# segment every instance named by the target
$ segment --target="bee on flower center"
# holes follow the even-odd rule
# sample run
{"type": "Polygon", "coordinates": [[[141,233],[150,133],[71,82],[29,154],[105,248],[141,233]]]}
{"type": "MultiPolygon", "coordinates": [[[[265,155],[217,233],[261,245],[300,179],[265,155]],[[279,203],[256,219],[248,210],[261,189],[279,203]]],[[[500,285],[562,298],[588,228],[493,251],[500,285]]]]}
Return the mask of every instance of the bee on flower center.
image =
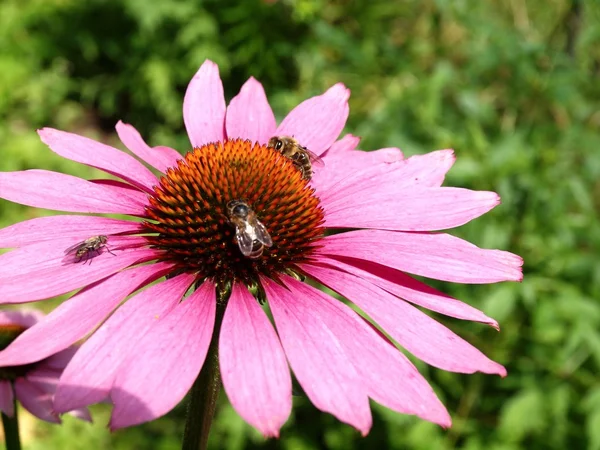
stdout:
{"type": "Polygon", "coordinates": [[[284,156],[291,160],[294,165],[300,172],[303,178],[307,180],[311,179],[314,173],[313,166],[324,166],[323,160],[317,155],[304,146],[300,145],[298,141],[292,137],[286,136],[274,136],[269,141],[267,146],[272,148],[279,152],[284,156]]]}
{"type": "Polygon", "coordinates": [[[248,204],[242,200],[232,200],[227,205],[227,210],[229,219],[236,229],[236,237],[240,251],[245,256],[252,259],[258,259],[262,254],[265,246],[270,248],[273,244],[271,237],[266,228],[257,218],[256,214],[248,204]]]}

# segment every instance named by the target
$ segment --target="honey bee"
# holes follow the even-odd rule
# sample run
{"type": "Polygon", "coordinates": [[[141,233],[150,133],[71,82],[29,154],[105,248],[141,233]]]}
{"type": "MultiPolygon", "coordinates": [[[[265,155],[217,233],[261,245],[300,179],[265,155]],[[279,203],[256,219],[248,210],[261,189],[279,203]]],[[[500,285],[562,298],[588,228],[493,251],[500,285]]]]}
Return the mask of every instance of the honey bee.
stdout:
{"type": "Polygon", "coordinates": [[[92,258],[100,254],[102,249],[105,248],[110,253],[114,255],[106,245],[108,237],[104,235],[100,235],[91,237],[68,248],[63,252],[67,255],[72,254],[78,259],[74,262],[79,263],[83,258],[84,264],[89,260],[91,265],[92,258]]]}
{"type": "Polygon", "coordinates": [[[300,171],[303,178],[307,180],[311,179],[313,175],[313,166],[318,166],[322,167],[324,164],[323,160],[317,155],[305,147],[300,145],[298,141],[292,137],[286,136],[274,136],[269,141],[267,146],[272,148],[279,152],[284,156],[291,160],[296,168],[300,171]]]}
{"type": "Polygon", "coordinates": [[[227,210],[229,219],[236,229],[236,236],[239,248],[243,255],[252,259],[259,258],[262,254],[265,246],[270,248],[273,244],[271,237],[266,228],[257,218],[255,213],[245,201],[241,200],[232,200],[227,205],[227,210]]]}

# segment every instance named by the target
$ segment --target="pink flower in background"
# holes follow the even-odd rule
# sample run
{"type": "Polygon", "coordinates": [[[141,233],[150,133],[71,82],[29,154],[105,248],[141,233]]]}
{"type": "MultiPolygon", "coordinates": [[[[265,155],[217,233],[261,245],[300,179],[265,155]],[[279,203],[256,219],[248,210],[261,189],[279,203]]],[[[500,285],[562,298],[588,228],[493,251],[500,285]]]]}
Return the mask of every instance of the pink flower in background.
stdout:
{"type": "MultiPolygon", "coordinates": [[[[0,410],[9,417],[14,417],[14,402],[15,396],[25,409],[37,417],[48,422],[60,423],[59,417],[53,410],[52,399],[61,374],[75,352],[75,348],[69,348],[39,361],[22,366],[0,366],[0,410]]],[[[4,349],[14,338],[43,319],[44,314],[36,310],[13,310],[9,311],[0,311],[0,348],[4,349]]],[[[87,421],[92,421],[86,408],[71,410],[70,414],[87,421]]]]}
{"type": "Polygon", "coordinates": [[[521,257],[503,251],[482,249],[449,234],[433,232],[460,226],[492,209],[500,200],[495,193],[440,186],[455,157],[450,149],[404,159],[399,149],[384,149],[367,153],[356,150],[359,139],[348,134],[336,142],[348,116],[349,91],[341,83],[295,107],[278,126],[261,84],[251,77],[226,107],[217,65],[207,60],[189,84],[183,104],[184,120],[193,149],[183,157],[169,147],[149,147],[132,125],[117,123],[118,137],[133,154],[160,173],[159,177],[131,155],[81,136],[46,128],[39,131],[42,140],[57,154],[104,171],[120,179],[87,181],[73,176],[40,170],[0,173],[0,197],[20,204],[68,212],[130,215],[133,221],[86,215],[65,215],[32,219],[0,230],[0,247],[16,249],[0,256],[1,300],[5,303],[42,300],[84,287],[0,353],[0,364],[27,364],[66,348],[98,327],[73,358],[61,378],[55,398],[55,411],[62,412],[92,404],[109,397],[114,405],[110,428],[120,428],[155,419],[172,409],[189,390],[204,363],[215,322],[216,303],[225,301],[230,293],[219,337],[220,370],[226,394],[240,415],[267,436],[276,436],[291,412],[291,368],[310,401],[367,435],[372,423],[369,398],[401,413],[412,414],[446,427],[451,423],[448,413],[427,382],[407,358],[348,305],[302,281],[308,276],[352,301],[400,345],[430,365],[452,372],[506,374],[505,369],[418,308],[498,327],[496,322],[481,312],[414,279],[409,274],[458,283],[489,283],[521,279],[521,257]],[[274,241],[256,260],[241,254],[226,205],[233,200],[245,200],[274,241]],[[308,183],[294,163],[266,145],[272,136],[292,136],[325,161],[308,183]],[[100,248],[87,263],[65,260],[64,249],[93,236],[107,236],[107,249],[100,248]],[[257,299],[268,303],[277,332],[257,299]],[[164,276],[168,277],[144,290],[137,290],[164,276]],[[355,230],[326,235],[327,230],[355,230]]]}

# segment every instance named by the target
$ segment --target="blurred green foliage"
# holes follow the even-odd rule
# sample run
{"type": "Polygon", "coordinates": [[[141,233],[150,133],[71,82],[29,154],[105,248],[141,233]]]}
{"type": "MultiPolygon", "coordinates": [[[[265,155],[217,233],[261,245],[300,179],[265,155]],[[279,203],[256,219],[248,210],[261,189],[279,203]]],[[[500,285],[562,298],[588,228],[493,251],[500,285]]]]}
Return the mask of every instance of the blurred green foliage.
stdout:
{"type": "MultiPolygon", "coordinates": [[[[3,0],[0,4],[0,171],[43,168],[91,177],[94,171],[56,157],[37,138],[34,129],[51,125],[118,145],[113,128],[118,118],[137,126],[152,144],[172,145],[183,152],[189,146],[182,124],[181,103],[186,84],[206,57],[218,62],[229,99],[250,75],[262,81],[279,119],[298,102],[340,81],[352,88],[351,115],[346,131],[362,136],[364,150],[399,145],[408,155],[452,146],[458,158],[446,184],[500,192],[504,204],[456,233],[481,246],[508,249],[526,258],[524,282],[489,286],[462,286],[439,282],[436,286],[480,308],[500,322],[502,333],[474,324],[438,318],[508,368],[508,378],[447,373],[418,363],[454,417],[454,427],[448,430],[374,406],[374,427],[366,439],[300,398],[280,440],[265,440],[234,413],[223,395],[211,438],[211,448],[355,449],[370,448],[411,449],[600,449],[600,224],[600,3],[594,0],[421,0],[341,0],[221,1],[165,0],[153,3],[140,0],[3,0]]],[[[37,423],[26,449],[179,449],[184,406],[156,422],[110,435],[106,429],[108,409],[99,405],[94,426],[69,420],[61,427],[37,423]]],[[[5,202],[0,204],[0,226],[39,215],[39,211],[5,202]]]]}

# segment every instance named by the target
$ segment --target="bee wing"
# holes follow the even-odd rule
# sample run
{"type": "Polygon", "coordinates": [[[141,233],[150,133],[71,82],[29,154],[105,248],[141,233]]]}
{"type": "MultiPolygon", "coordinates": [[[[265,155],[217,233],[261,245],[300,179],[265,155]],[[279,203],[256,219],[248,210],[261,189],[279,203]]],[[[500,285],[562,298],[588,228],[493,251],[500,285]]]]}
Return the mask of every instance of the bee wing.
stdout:
{"type": "Polygon", "coordinates": [[[238,228],[236,231],[236,236],[240,250],[244,256],[248,256],[252,253],[253,244],[254,238],[250,235],[243,229],[238,228]]]}
{"type": "Polygon", "coordinates": [[[257,240],[261,242],[264,246],[271,247],[273,244],[272,239],[266,228],[261,222],[257,220],[255,225],[254,228],[254,232],[255,230],[257,240]]]}
{"type": "Polygon", "coordinates": [[[79,242],[71,246],[64,250],[64,254],[67,254],[74,253],[81,248],[86,244],[86,241],[81,241],[83,242],[79,242]]]}
{"type": "Polygon", "coordinates": [[[307,153],[309,157],[309,159],[312,165],[316,167],[323,167],[325,164],[321,157],[316,154],[308,149],[304,148],[304,149],[307,153]]]}

